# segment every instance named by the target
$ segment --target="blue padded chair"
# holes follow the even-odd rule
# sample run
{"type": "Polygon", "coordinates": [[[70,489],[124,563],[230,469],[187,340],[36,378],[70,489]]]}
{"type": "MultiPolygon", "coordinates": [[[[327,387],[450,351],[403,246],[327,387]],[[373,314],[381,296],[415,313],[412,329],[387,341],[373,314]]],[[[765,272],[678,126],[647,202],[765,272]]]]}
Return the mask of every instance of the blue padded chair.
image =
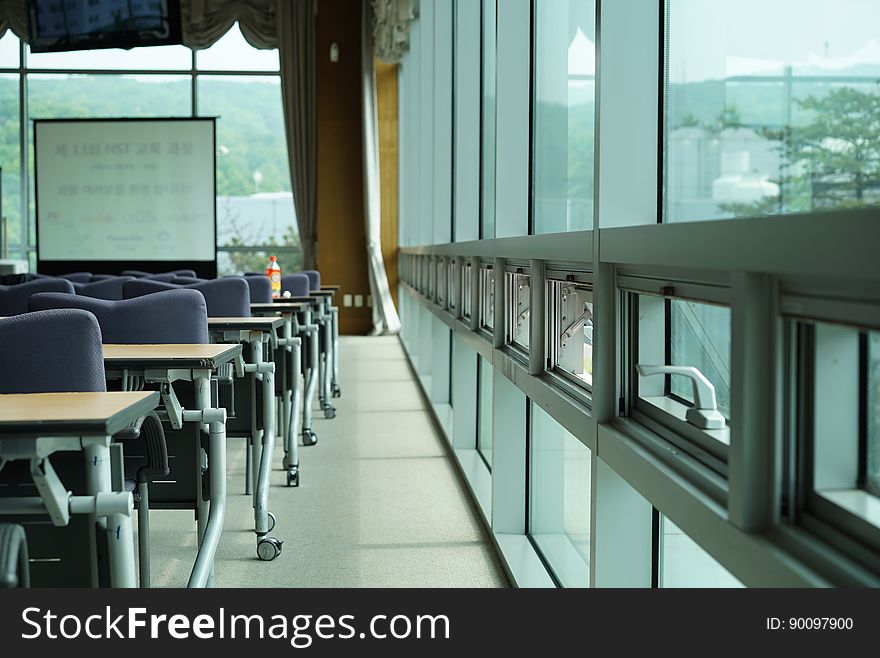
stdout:
{"type": "Polygon", "coordinates": [[[290,292],[291,296],[296,297],[305,297],[309,295],[311,289],[309,277],[305,274],[301,273],[282,275],[282,292],[290,292]]]}
{"type": "Polygon", "coordinates": [[[267,276],[259,275],[247,275],[243,277],[237,277],[245,280],[249,287],[251,303],[272,303],[272,297],[271,282],[267,276]]]}
{"type": "Polygon", "coordinates": [[[184,276],[175,275],[175,277],[168,283],[172,283],[176,285],[185,285],[198,283],[202,283],[209,280],[205,279],[196,277],[184,276]]]}
{"type": "MultiPolygon", "coordinates": [[[[104,343],[112,344],[208,343],[207,313],[204,297],[196,290],[174,289],[137,298],[114,301],[67,294],[44,293],[31,297],[30,304],[35,310],[42,308],[84,309],[91,312],[101,327],[104,343]]],[[[141,586],[148,586],[150,581],[149,514],[142,511],[150,509],[149,498],[149,484],[152,479],[166,477],[170,471],[169,458],[164,430],[157,414],[153,411],[113,437],[123,442],[138,439],[145,453],[145,459],[135,464],[127,463],[126,484],[130,491],[137,488],[140,513],[138,517],[141,586]]]]}
{"type": "MultiPolygon", "coordinates": [[[[140,344],[189,343],[204,344],[208,342],[207,313],[204,296],[195,291],[173,288],[160,294],[114,301],[68,294],[58,294],[44,293],[33,296],[30,301],[30,310],[55,309],[83,309],[92,313],[100,324],[104,342],[110,344],[140,344]]],[[[131,280],[124,283],[131,283],[138,280],[131,280]]]]}
{"type": "MultiPolygon", "coordinates": [[[[106,390],[100,328],[94,316],[83,310],[63,309],[20,314],[13,317],[0,319],[0,373],[6,373],[0,380],[0,393],[26,393],[100,391],[106,390]]],[[[3,522],[0,526],[0,587],[30,586],[27,539],[21,525],[3,522]]],[[[40,547],[55,546],[54,555],[71,561],[78,573],[82,571],[85,556],[80,546],[87,545],[87,535],[77,534],[78,541],[72,541],[69,531],[62,534],[51,524],[28,523],[28,532],[40,547]]],[[[10,462],[3,471],[6,495],[13,497],[30,478],[25,462],[10,462]]],[[[35,573],[40,584],[60,584],[40,581],[51,577],[53,567],[38,564],[35,573]]],[[[83,459],[73,453],[59,453],[51,458],[56,468],[72,459],[83,459]]],[[[84,525],[68,529],[75,533],[80,532],[84,525]]]]}
{"type": "Polygon", "coordinates": [[[124,298],[133,298],[161,291],[180,289],[185,289],[197,291],[203,295],[207,308],[208,317],[250,317],[250,297],[248,285],[242,278],[224,278],[200,283],[183,285],[140,279],[131,280],[126,282],[123,287],[124,298]]]}
{"type": "Polygon", "coordinates": [[[309,278],[310,286],[310,290],[315,291],[320,290],[320,273],[316,270],[304,270],[298,273],[301,274],[305,274],[309,278]]]}
{"type": "Polygon", "coordinates": [[[0,316],[12,316],[28,312],[28,300],[32,294],[43,292],[55,292],[74,293],[74,287],[70,280],[46,277],[10,286],[0,286],[0,316]]]}
{"type": "Polygon", "coordinates": [[[58,279],[59,278],[66,279],[74,283],[88,283],[93,276],[91,272],[73,272],[67,274],[59,275],[58,279]]]}
{"type": "Polygon", "coordinates": [[[154,273],[138,270],[125,270],[120,273],[121,276],[131,276],[137,278],[147,278],[166,277],[170,275],[175,276],[183,276],[195,278],[197,276],[195,271],[190,269],[182,269],[161,273],[154,273]]]}
{"type": "Polygon", "coordinates": [[[0,372],[7,374],[0,378],[0,393],[74,392],[79,391],[106,391],[101,331],[97,319],[89,312],[78,309],[63,309],[20,314],[0,320],[0,372]]]}
{"type": "Polygon", "coordinates": [[[108,300],[123,300],[123,285],[126,281],[131,279],[131,277],[115,277],[86,283],[73,283],[76,295],[108,300]]]}

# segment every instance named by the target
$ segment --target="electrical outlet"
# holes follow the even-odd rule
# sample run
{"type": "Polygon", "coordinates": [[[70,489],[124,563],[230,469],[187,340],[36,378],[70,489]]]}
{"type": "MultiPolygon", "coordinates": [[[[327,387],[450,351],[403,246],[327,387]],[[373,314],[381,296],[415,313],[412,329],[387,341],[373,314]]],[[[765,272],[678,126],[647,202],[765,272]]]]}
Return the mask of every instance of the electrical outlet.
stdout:
{"type": "Polygon", "coordinates": [[[352,295],[350,294],[344,294],[343,297],[343,306],[346,307],[351,307],[352,305],[352,295]]]}
{"type": "Polygon", "coordinates": [[[362,307],[363,305],[363,295],[357,293],[354,297],[355,307],[362,307]]]}

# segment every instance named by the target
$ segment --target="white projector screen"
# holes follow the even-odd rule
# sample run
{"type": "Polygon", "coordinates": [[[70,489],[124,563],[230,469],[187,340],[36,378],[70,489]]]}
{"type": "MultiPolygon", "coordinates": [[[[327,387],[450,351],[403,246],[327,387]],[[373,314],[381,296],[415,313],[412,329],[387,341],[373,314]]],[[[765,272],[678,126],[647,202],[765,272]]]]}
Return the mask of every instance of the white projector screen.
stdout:
{"type": "Polygon", "coordinates": [[[36,120],[34,128],[36,193],[37,248],[39,261],[111,261],[137,263],[156,261],[216,261],[215,144],[214,119],[117,119],[113,120],[36,120]]]}

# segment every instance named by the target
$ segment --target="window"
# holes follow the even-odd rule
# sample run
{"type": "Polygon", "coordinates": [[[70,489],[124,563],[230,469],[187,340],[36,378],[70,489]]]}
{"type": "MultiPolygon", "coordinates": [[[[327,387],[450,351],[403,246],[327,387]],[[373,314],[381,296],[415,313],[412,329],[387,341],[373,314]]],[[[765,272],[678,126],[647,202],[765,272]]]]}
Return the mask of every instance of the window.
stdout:
{"type": "Polygon", "coordinates": [[[635,348],[635,366],[636,410],[652,429],[666,428],[662,434],[712,467],[723,472],[729,442],[731,313],[729,308],[712,304],[642,294],[633,296],[634,315],[637,319],[637,336],[635,348]]]}
{"type": "Polygon", "coordinates": [[[457,311],[459,295],[457,287],[460,282],[457,271],[458,267],[455,259],[449,259],[446,270],[447,292],[447,303],[449,309],[454,315],[457,311]]]}
{"type": "Polygon", "coordinates": [[[589,229],[593,224],[595,79],[595,0],[558,0],[553,2],[536,2],[535,7],[535,47],[534,169],[534,234],[589,229]]]}
{"type": "Polygon", "coordinates": [[[508,295],[506,309],[507,309],[506,330],[507,342],[521,350],[528,351],[530,342],[530,275],[522,273],[521,269],[514,273],[505,273],[505,288],[508,295]]]}
{"type": "Polygon", "coordinates": [[[671,521],[661,514],[660,519],[660,547],[659,586],[665,588],[740,588],[744,585],[671,521]]]}
{"type": "Polygon", "coordinates": [[[302,257],[291,188],[282,109],[280,82],[279,76],[234,76],[200,75],[197,82],[198,108],[200,116],[218,116],[216,137],[218,246],[222,248],[218,254],[218,275],[264,270],[270,254],[277,256],[283,273],[297,271],[302,268],[302,257]]]}
{"type": "Polygon", "coordinates": [[[435,288],[436,293],[435,300],[439,306],[444,307],[447,296],[447,292],[448,288],[446,263],[444,259],[438,258],[435,262],[435,279],[436,283],[435,288]]]}
{"type": "Polygon", "coordinates": [[[472,267],[471,263],[466,263],[461,270],[461,280],[462,316],[465,318],[472,318],[472,299],[471,295],[472,267]]]}
{"type": "Polygon", "coordinates": [[[807,508],[849,534],[866,539],[876,545],[880,544],[880,332],[863,330],[856,327],[818,322],[814,324],[800,323],[802,388],[799,403],[801,410],[800,440],[808,447],[807,480],[814,495],[808,496],[807,508]]]}
{"type": "Polygon", "coordinates": [[[589,286],[572,282],[550,280],[547,285],[548,293],[546,302],[549,315],[548,326],[548,365],[550,369],[562,373],[571,381],[581,386],[592,387],[593,341],[593,309],[592,292],[589,286]]]}
{"type": "Polygon", "coordinates": [[[478,408],[477,431],[477,448],[488,468],[492,470],[493,434],[492,426],[493,384],[493,373],[492,364],[480,355],[478,362],[478,408]]]}
{"type": "Polygon", "coordinates": [[[824,1],[805,4],[797,0],[780,0],[769,5],[758,0],[709,4],[701,0],[670,0],[666,26],[668,46],[665,139],[665,221],[677,221],[804,212],[830,208],[848,208],[880,204],[880,61],[876,56],[876,26],[880,21],[880,4],[856,0],[824,1]],[[797,30],[791,30],[792,17],[797,16],[797,30]]]}
{"type": "Polygon", "coordinates": [[[481,56],[482,79],[481,126],[481,154],[480,239],[495,238],[495,165],[496,91],[496,0],[482,0],[482,33],[481,56]]]}
{"type": "Polygon", "coordinates": [[[31,125],[19,126],[20,89],[25,95],[28,119],[71,117],[168,117],[217,116],[217,167],[218,275],[263,269],[270,255],[277,255],[286,271],[301,268],[301,251],[292,200],[282,110],[277,50],[256,50],[243,39],[236,23],[213,47],[196,53],[180,45],[120,50],[113,49],[56,53],[30,53],[20,62],[19,39],[9,30],[0,40],[0,101],[4,122],[0,141],[0,164],[3,174],[3,213],[8,219],[10,257],[31,259],[31,267],[35,266],[34,193],[31,125]],[[22,171],[20,148],[22,141],[29,146],[26,171],[22,171]],[[22,199],[21,174],[25,174],[26,197],[22,199]]]}
{"type": "Polygon", "coordinates": [[[591,451],[533,402],[531,407],[529,529],[531,538],[560,584],[565,587],[589,587],[591,451]]]}
{"type": "Polygon", "coordinates": [[[480,272],[480,328],[491,332],[494,327],[494,310],[495,306],[494,301],[495,292],[494,275],[494,270],[489,267],[483,267],[480,272]]]}

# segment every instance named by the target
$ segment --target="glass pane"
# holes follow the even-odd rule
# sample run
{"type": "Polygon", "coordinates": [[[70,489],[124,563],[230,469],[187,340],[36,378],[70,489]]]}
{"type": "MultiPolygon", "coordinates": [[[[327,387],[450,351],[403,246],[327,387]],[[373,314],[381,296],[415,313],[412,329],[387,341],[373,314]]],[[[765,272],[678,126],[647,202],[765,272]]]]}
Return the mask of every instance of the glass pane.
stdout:
{"type": "Polygon", "coordinates": [[[530,275],[507,273],[506,280],[509,299],[509,315],[507,325],[507,331],[510,342],[528,351],[530,342],[530,275]]]}
{"type": "Polygon", "coordinates": [[[218,246],[285,246],[298,248],[300,244],[292,196],[281,101],[280,82],[278,76],[198,76],[199,115],[217,117],[217,180],[218,246]]]}
{"type": "Polygon", "coordinates": [[[28,48],[27,61],[28,69],[98,69],[121,70],[168,70],[189,71],[192,66],[192,51],[184,45],[175,46],[157,46],[133,48],[128,50],[120,49],[107,49],[44,53],[31,53],[28,48]]]}
{"type": "Polygon", "coordinates": [[[880,529],[880,419],[880,332],[862,332],[854,327],[819,323],[815,325],[814,386],[812,406],[813,458],[813,487],[822,497],[880,529]]]}
{"type": "Polygon", "coordinates": [[[471,283],[472,269],[471,264],[465,264],[461,271],[462,271],[462,279],[461,283],[462,289],[462,316],[466,318],[470,318],[472,314],[471,283]]]}
{"type": "Polygon", "coordinates": [[[799,0],[778,0],[770,4],[756,0],[733,3],[711,3],[700,0],[670,0],[668,24],[668,72],[665,169],[666,221],[679,221],[803,212],[831,208],[848,208],[880,204],[880,59],[877,55],[877,27],[880,21],[880,4],[863,0],[819,0],[805,4],[799,0]],[[792,16],[797,16],[797,29],[791,29],[792,16]]]}
{"type": "Polygon", "coordinates": [[[479,374],[479,400],[477,438],[477,448],[491,471],[492,465],[492,450],[493,442],[492,419],[492,403],[493,377],[492,364],[479,356],[478,368],[479,374]]]}
{"type": "Polygon", "coordinates": [[[481,215],[480,238],[495,238],[495,170],[496,88],[496,0],[483,0],[482,65],[482,115],[481,158],[482,162],[481,173],[481,215]]]}
{"type": "Polygon", "coordinates": [[[666,588],[740,588],[745,586],[703,549],[667,518],[661,516],[661,549],[660,586],[666,588]]]}
{"type": "Polygon", "coordinates": [[[551,311],[551,341],[551,353],[552,363],[560,369],[588,385],[592,385],[593,339],[593,312],[592,293],[588,287],[555,281],[551,281],[549,285],[550,299],[556,308],[551,311]]]}
{"type": "Polygon", "coordinates": [[[2,173],[2,188],[0,188],[2,204],[0,217],[5,217],[10,258],[25,258],[22,247],[27,245],[28,228],[27,217],[22,225],[21,202],[20,126],[19,113],[19,87],[18,76],[13,74],[0,75],[0,140],[0,173],[2,173]]]}
{"type": "Polygon", "coordinates": [[[196,51],[196,57],[197,67],[201,70],[226,71],[280,71],[278,49],[257,49],[247,42],[241,33],[238,23],[235,23],[227,33],[213,45],[205,50],[196,51]]]}
{"type": "MultiPolygon", "coordinates": [[[[731,314],[729,308],[672,299],[670,306],[670,365],[694,366],[714,385],[718,408],[726,419],[730,419],[730,364],[731,314]]],[[[693,387],[687,378],[672,376],[670,386],[672,394],[693,404],[693,387]]]]}
{"type": "Polygon", "coordinates": [[[274,249],[259,251],[218,251],[217,256],[218,276],[235,275],[242,275],[246,272],[264,272],[271,256],[276,256],[282,272],[295,272],[302,269],[302,253],[298,251],[280,251],[274,249]]]}
{"type": "Polygon", "coordinates": [[[18,68],[19,64],[19,46],[20,42],[18,38],[11,30],[8,29],[0,40],[0,67],[5,68],[18,68]]]}
{"type": "Polygon", "coordinates": [[[556,0],[536,5],[535,48],[535,75],[534,178],[535,194],[534,233],[545,233],[587,229],[592,227],[593,219],[595,78],[595,0],[556,0]]]}
{"type": "Polygon", "coordinates": [[[538,406],[532,403],[530,503],[530,532],[535,544],[560,583],[566,587],[589,587],[591,455],[591,451],[538,406]]]}
{"type": "Polygon", "coordinates": [[[189,76],[157,75],[101,75],[29,74],[28,79],[28,110],[31,118],[97,118],[126,117],[191,117],[191,82],[189,76]]]}
{"type": "Polygon", "coordinates": [[[880,496],[880,332],[871,332],[868,337],[868,361],[867,370],[868,374],[867,411],[867,448],[866,471],[864,480],[866,490],[874,496],[880,496]]]}
{"type": "Polygon", "coordinates": [[[494,326],[494,297],[495,293],[494,276],[494,270],[490,268],[482,268],[480,272],[480,327],[491,331],[494,326]]]}

